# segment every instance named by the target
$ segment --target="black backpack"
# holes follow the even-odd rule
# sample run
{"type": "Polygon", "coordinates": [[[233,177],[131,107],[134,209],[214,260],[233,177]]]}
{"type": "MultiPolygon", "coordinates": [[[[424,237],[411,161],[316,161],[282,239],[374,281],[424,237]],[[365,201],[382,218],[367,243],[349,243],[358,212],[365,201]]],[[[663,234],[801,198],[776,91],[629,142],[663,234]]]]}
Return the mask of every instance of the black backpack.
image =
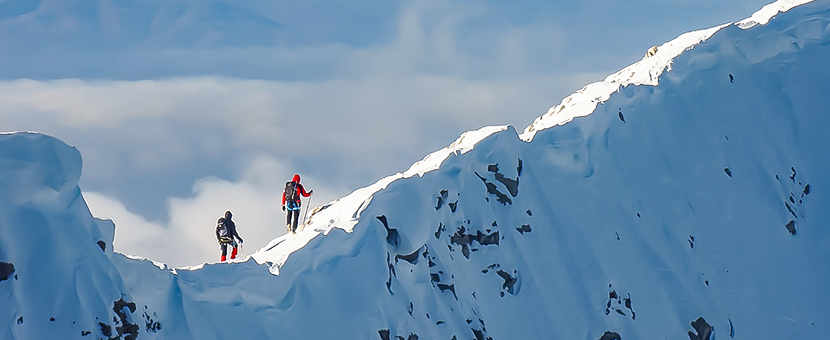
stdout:
{"type": "Polygon", "coordinates": [[[219,222],[217,226],[217,233],[219,237],[219,241],[222,243],[232,243],[233,241],[232,236],[231,238],[230,232],[225,222],[223,221],[224,222],[219,222]]]}
{"type": "Polygon", "coordinates": [[[296,183],[292,181],[288,181],[290,182],[286,182],[285,186],[284,195],[286,202],[294,202],[298,200],[299,198],[299,194],[296,183]]]}

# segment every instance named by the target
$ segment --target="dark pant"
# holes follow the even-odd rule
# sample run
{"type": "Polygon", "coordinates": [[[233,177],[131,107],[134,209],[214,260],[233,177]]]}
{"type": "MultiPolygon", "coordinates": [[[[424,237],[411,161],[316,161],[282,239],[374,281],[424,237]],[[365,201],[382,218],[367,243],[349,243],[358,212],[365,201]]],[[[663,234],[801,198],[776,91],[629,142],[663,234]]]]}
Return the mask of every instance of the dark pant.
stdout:
{"type": "Polygon", "coordinates": [[[300,212],[299,208],[298,210],[287,210],[287,224],[291,226],[290,231],[293,232],[291,233],[296,232],[300,213],[300,212]],[[293,218],[293,222],[292,224],[292,220],[293,218]]]}
{"type": "Polygon", "coordinates": [[[232,243],[220,243],[220,246],[222,251],[221,255],[224,256],[228,255],[227,254],[227,246],[230,245],[234,248],[238,247],[237,246],[237,244],[234,240],[232,243]]]}

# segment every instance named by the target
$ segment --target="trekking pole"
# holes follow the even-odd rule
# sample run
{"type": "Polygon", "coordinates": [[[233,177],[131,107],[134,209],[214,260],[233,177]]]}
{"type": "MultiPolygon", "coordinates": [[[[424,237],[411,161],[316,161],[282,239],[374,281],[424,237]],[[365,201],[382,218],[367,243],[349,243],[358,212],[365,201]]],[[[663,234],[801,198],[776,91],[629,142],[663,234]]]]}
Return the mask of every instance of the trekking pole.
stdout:
{"type": "Polygon", "coordinates": [[[311,204],[312,197],[310,195],[308,200],[307,205],[305,209],[305,213],[303,215],[304,218],[303,223],[305,225],[308,215],[307,217],[309,207],[311,204]]]}

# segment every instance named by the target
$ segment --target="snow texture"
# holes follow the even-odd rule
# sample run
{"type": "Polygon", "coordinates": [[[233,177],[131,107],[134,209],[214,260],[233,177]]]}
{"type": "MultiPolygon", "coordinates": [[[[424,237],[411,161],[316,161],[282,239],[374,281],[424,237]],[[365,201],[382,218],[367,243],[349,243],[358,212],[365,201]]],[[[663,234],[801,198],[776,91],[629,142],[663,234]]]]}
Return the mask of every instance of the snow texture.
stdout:
{"type": "Polygon", "coordinates": [[[80,193],[80,152],[52,137],[34,133],[0,134],[0,210],[0,339],[58,338],[63,339],[680,339],[809,339],[830,335],[828,244],[830,160],[824,156],[830,145],[830,98],[830,2],[778,1],[741,22],[690,33],[648,51],[643,60],[569,96],[519,134],[512,126],[487,127],[463,134],[455,143],[424,158],[410,168],[317,209],[298,234],[279,237],[254,253],[226,263],[208,263],[182,268],[112,252],[114,224],[91,216],[80,193]]]}

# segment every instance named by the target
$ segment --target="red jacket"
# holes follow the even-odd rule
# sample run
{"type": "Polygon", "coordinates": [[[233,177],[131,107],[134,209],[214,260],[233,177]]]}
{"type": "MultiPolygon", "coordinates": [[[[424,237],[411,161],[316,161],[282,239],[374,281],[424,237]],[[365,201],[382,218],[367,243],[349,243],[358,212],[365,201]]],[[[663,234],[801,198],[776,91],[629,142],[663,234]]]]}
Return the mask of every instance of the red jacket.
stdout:
{"type": "MultiPolygon", "coordinates": [[[[292,181],[296,183],[296,187],[299,194],[303,197],[308,197],[312,194],[311,193],[306,191],[301,183],[300,185],[300,176],[297,174],[295,174],[292,180],[292,181]]],[[[283,192],[282,199],[282,205],[286,205],[286,201],[285,192],[283,192]]],[[[299,202],[301,199],[298,197],[295,202],[299,202]]]]}

